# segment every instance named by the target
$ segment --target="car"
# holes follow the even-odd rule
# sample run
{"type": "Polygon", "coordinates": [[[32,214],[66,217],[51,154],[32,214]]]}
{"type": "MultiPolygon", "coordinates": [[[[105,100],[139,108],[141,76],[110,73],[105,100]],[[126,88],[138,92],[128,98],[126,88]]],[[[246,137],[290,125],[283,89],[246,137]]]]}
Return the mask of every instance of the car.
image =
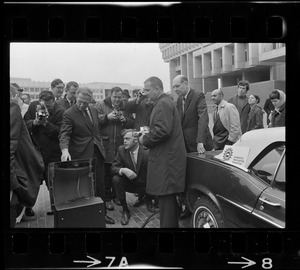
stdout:
{"type": "Polygon", "coordinates": [[[186,193],[187,207],[192,213],[192,228],[285,228],[285,157],[286,153],[285,144],[285,127],[272,128],[258,129],[244,133],[238,141],[231,146],[226,146],[223,151],[208,151],[204,154],[193,153],[189,153],[187,157],[186,188],[186,193]],[[233,151],[237,152],[238,149],[244,153],[244,160],[240,157],[235,157],[238,162],[229,162],[229,155],[231,159],[233,151]]]}

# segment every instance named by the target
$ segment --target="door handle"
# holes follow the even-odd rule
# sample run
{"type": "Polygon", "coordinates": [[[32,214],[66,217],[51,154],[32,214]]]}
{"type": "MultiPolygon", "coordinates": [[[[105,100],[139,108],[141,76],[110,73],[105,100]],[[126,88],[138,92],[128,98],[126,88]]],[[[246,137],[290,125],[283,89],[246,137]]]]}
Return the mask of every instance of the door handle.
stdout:
{"type": "Polygon", "coordinates": [[[276,203],[266,200],[268,199],[260,198],[259,199],[260,201],[267,204],[273,206],[278,207],[282,206],[278,203],[276,203]]]}

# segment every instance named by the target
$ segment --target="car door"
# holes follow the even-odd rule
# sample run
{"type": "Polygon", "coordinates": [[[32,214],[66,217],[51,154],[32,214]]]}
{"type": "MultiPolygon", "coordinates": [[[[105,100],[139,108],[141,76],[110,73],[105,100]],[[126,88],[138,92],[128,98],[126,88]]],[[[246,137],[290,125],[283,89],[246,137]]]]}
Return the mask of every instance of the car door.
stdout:
{"type": "Polygon", "coordinates": [[[255,208],[252,213],[251,220],[253,227],[260,228],[285,228],[285,145],[280,145],[282,146],[276,147],[263,157],[261,162],[258,163],[254,166],[257,170],[259,167],[259,174],[262,180],[266,182],[266,188],[260,195],[257,201],[255,208]]]}

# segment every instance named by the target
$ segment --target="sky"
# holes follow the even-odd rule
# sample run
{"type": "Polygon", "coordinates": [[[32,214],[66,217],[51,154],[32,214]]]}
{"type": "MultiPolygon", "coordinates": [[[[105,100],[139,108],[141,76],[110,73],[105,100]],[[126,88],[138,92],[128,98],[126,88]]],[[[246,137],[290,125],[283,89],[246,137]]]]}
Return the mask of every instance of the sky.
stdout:
{"type": "Polygon", "coordinates": [[[33,81],[45,81],[50,82],[56,78],[60,78],[63,82],[76,81],[79,83],[104,82],[109,82],[128,83],[134,86],[143,86],[143,82],[150,76],[157,76],[162,80],[165,92],[170,91],[169,64],[164,62],[159,47],[158,43],[11,43],[10,48],[10,77],[30,78],[33,81]]]}

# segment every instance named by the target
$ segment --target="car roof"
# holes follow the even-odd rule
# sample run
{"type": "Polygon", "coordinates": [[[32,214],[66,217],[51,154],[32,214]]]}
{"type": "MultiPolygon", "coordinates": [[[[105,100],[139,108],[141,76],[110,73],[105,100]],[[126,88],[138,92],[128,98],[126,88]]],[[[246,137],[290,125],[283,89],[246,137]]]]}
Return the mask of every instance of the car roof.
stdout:
{"type": "Polygon", "coordinates": [[[250,147],[250,149],[248,157],[245,166],[247,169],[252,162],[266,147],[275,142],[285,142],[285,127],[276,127],[274,128],[270,128],[258,129],[254,130],[244,133],[241,137],[234,145],[235,146],[241,146],[250,147]]]}

